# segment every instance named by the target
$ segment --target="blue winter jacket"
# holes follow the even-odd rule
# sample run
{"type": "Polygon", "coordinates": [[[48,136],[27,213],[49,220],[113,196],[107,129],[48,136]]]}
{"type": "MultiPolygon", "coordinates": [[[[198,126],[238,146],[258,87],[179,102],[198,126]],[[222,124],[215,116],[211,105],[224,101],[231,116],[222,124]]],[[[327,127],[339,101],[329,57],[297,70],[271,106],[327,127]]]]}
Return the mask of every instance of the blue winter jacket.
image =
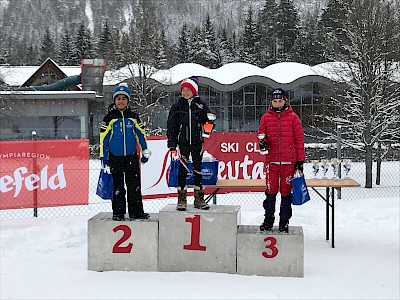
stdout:
{"type": "Polygon", "coordinates": [[[137,153],[137,143],[140,148],[140,152],[148,148],[145,130],[142,127],[139,117],[136,113],[131,111],[129,107],[122,111],[114,107],[112,107],[104,118],[100,130],[100,160],[109,160],[109,151],[116,156],[125,156],[137,153]]]}

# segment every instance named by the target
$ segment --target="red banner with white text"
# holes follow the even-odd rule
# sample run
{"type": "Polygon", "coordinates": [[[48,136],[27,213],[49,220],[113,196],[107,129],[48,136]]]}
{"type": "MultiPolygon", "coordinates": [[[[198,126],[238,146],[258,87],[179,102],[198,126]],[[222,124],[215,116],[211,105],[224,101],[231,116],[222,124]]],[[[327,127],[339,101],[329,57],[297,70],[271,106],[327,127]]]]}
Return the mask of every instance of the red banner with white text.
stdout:
{"type": "Polygon", "coordinates": [[[83,205],[88,204],[89,174],[89,143],[87,139],[82,139],[78,140],[8,141],[0,141],[0,209],[14,209],[44,207],[79,205],[83,205]]]}

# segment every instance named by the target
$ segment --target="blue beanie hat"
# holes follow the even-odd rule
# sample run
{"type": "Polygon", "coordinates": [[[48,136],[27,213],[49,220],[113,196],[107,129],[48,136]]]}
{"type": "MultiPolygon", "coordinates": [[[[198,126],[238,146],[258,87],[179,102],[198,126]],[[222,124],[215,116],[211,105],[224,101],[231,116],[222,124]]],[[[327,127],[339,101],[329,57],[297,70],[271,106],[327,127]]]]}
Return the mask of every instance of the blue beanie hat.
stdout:
{"type": "Polygon", "coordinates": [[[122,82],[114,89],[113,98],[113,99],[115,103],[115,98],[119,95],[123,95],[127,97],[128,98],[128,102],[129,100],[130,102],[131,92],[129,88],[127,83],[123,82],[122,82]]]}

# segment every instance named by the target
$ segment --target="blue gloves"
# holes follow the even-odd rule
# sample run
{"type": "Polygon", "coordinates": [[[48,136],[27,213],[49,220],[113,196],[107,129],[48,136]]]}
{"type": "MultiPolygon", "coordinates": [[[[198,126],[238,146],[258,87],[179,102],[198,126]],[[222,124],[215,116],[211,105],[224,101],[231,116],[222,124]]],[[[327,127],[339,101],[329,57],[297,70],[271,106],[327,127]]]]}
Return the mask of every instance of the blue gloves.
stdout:
{"type": "Polygon", "coordinates": [[[151,155],[151,151],[148,149],[146,149],[142,151],[142,156],[140,160],[142,164],[144,164],[148,162],[149,158],[151,155]]]}
{"type": "Polygon", "coordinates": [[[109,166],[109,160],[104,160],[106,159],[102,160],[101,159],[101,164],[102,168],[110,167],[109,166]]]}
{"type": "Polygon", "coordinates": [[[144,156],[142,156],[140,160],[142,164],[144,164],[148,162],[149,158],[147,158],[144,156]]]}

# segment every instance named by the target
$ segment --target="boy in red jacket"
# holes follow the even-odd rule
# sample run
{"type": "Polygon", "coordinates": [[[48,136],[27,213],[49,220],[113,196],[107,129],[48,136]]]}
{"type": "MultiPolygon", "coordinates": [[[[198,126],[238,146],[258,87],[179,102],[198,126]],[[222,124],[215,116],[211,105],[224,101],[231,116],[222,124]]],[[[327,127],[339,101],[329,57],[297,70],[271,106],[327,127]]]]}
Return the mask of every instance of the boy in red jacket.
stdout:
{"type": "Polygon", "coordinates": [[[266,136],[259,141],[260,151],[266,150],[269,152],[265,155],[266,169],[266,198],[263,203],[265,211],[265,218],[260,227],[260,231],[268,231],[272,229],[275,218],[275,209],[276,196],[279,191],[281,196],[279,231],[288,233],[289,220],[292,215],[292,207],[291,209],[292,196],[291,192],[292,186],[291,180],[295,171],[298,170],[303,171],[303,164],[305,160],[304,135],[300,119],[289,104],[287,92],[280,88],[272,90],[271,103],[266,113],[261,117],[258,133],[266,136]]]}

